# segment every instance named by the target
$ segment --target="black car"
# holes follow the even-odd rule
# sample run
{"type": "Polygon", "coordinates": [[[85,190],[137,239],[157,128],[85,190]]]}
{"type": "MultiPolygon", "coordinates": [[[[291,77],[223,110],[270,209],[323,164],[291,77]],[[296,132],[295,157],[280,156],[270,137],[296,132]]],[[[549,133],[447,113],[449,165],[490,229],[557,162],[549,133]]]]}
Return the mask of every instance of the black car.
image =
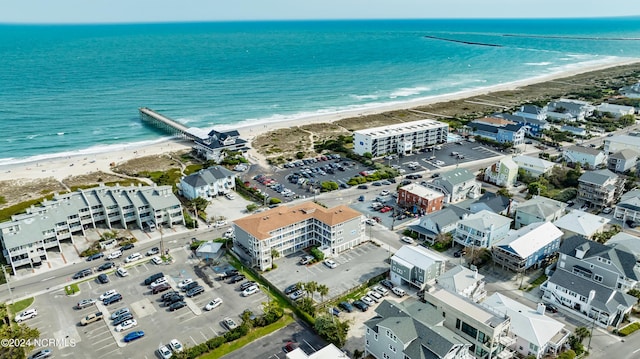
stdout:
{"type": "Polygon", "coordinates": [[[360,300],[356,300],[353,302],[353,306],[359,309],[363,312],[367,311],[368,307],[368,305],[362,301],[360,300]]]}
{"type": "Polygon", "coordinates": [[[108,305],[119,301],[122,300],[122,295],[118,293],[119,294],[115,294],[109,297],[104,299],[103,302],[104,305],[108,305]]]}
{"type": "Polygon", "coordinates": [[[558,308],[554,305],[550,303],[545,303],[546,310],[547,310],[552,313],[556,313],[558,312],[558,308]]]}
{"type": "Polygon", "coordinates": [[[239,288],[242,291],[250,287],[255,285],[257,283],[254,281],[249,281],[242,283],[239,288]]]}
{"type": "Polygon", "coordinates": [[[298,289],[296,284],[294,284],[287,287],[284,292],[288,295],[294,292],[298,289]]]}
{"type": "Polygon", "coordinates": [[[115,263],[113,262],[106,262],[98,267],[97,270],[100,271],[108,270],[115,267],[115,263]]]}
{"type": "Polygon", "coordinates": [[[167,298],[174,295],[179,295],[181,294],[177,291],[172,291],[165,293],[159,298],[164,301],[167,298]]]}
{"type": "Polygon", "coordinates": [[[121,249],[122,251],[134,248],[134,244],[130,243],[120,247],[120,251],[121,249]]]}
{"type": "Polygon", "coordinates": [[[183,287],[182,286],[182,290],[186,292],[200,285],[199,284],[197,281],[194,281],[188,284],[183,287]]]}
{"type": "Polygon", "coordinates": [[[202,286],[197,286],[187,291],[186,296],[189,297],[193,297],[200,294],[204,292],[204,287],[202,286]]]}
{"type": "Polygon", "coordinates": [[[347,312],[349,313],[353,312],[354,308],[351,304],[345,301],[339,303],[339,307],[343,309],[347,312]]]}
{"type": "Polygon", "coordinates": [[[116,326],[122,323],[127,320],[132,319],[133,319],[133,314],[131,313],[126,313],[119,316],[113,320],[113,325],[116,326]]]}
{"type": "Polygon", "coordinates": [[[96,260],[100,258],[104,257],[104,254],[100,252],[90,256],[87,259],[87,261],[91,261],[96,260]]]}
{"type": "Polygon", "coordinates": [[[73,275],[72,279],[79,279],[87,276],[92,274],[92,270],[90,269],[85,269],[83,270],[82,270],[73,275]]]}
{"type": "Polygon", "coordinates": [[[632,220],[628,220],[625,222],[630,228],[634,228],[637,227],[637,222],[636,222],[632,220]]]}
{"type": "Polygon", "coordinates": [[[357,189],[368,189],[368,186],[363,184],[364,185],[359,185],[358,184],[357,189]]]}
{"type": "Polygon", "coordinates": [[[454,257],[458,258],[462,256],[466,255],[466,253],[465,249],[461,249],[454,252],[454,257]]]}
{"type": "Polygon", "coordinates": [[[145,279],[144,284],[148,286],[149,285],[158,279],[165,276],[164,275],[161,271],[160,273],[156,273],[145,279]]]}
{"type": "Polygon", "coordinates": [[[243,275],[237,275],[232,278],[231,279],[229,283],[233,284],[236,283],[237,283],[245,279],[245,276],[243,275]]]}
{"type": "Polygon", "coordinates": [[[180,302],[184,300],[184,296],[180,295],[175,295],[165,299],[164,302],[165,306],[170,306],[175,303],[180,302]]]}
{"type": "Polygon", "coordinates": [[[97,278],[100,283],[103,284],[109,283],[109,279],[107,275],[105,274],[100,274],[97,278]]]}
{"type": "Polygon", "coordinates": [[[187,305],[184,301],[180,301],[175,303],[174,303],[169,307],[169,311],[174,311],[182,308],[186,306],[187,305]]]}
{"type": "Polygon", "coordinates": [[[385,280],[387,279],[380,281],[380,284],[389,289],[391,289],[395,287],[395,285],[389,280],[385,280]]]}

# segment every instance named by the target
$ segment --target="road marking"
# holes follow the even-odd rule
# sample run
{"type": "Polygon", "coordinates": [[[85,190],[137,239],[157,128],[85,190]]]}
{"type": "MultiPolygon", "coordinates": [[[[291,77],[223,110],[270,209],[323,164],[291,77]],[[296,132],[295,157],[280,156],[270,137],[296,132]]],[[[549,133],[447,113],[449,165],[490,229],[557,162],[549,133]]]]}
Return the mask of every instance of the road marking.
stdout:
{"type": "Polygon", "coordinates": [[[111,347],[114,343],[110,343],[106,345],[97,349],[94,350],[98,351],[103,350],[103,349],[111,347]]]}
{"type": "Polygon", "coordinates": [[[640,348],[632,352],[634,354],[639,351],[640,351],[640,348]]]}
{"type": "Polygon", "coordinates": [[[188,319],[182,320],[180,322],[181,324],[197,318],[199,317],[196,316],[194,316],[188,319]]]}
{"type": "Polygon", "coordinates": [[[193,342],[195,344],[193,345],[198,345],[198,341],[197,343],[196,340],[191,336],[189,336],[193,342]]]}
{"type": "Polygon", "coordinates": [[[205,334],[200,331],[201,334],[205,340],[205,341],[209,339],[204,335],[205,334]]]}
{"type": "Polygon", "coordinates": [[[208,328],[213,332],[216,337],[218,334],[212,327],[211,327],[208,328]]]}
{"type": "MultiPolygon", "coordinates": [[[[112,337],[110,336],[106,336],[108,337],[93,342],[94,345],[98,343],[102,342],[106,340],[112,339],[112,337]]],[[[91,339],[93,338],[88,338],[91,339]]]]}
{"type": "Polygon", "coordinates": [[[52,277],[46,278],[41,280],[41,282],[43,282],[48,281],[57,277],[53,276],[52,277]]]}
{"type": "Polygon", "coordinates": [[[91,285],[89,281],[88,281],[86,282],[85,282],[91,291],[92,288],[91,285]]]}
{"type": "Polygon", "coordinates": [[[98,358],[102,358],[112,354],[113,353],[119,351],[119,348],[113,350],[109,352],[108,352],[103,355],[102,355],[98,358]]]}

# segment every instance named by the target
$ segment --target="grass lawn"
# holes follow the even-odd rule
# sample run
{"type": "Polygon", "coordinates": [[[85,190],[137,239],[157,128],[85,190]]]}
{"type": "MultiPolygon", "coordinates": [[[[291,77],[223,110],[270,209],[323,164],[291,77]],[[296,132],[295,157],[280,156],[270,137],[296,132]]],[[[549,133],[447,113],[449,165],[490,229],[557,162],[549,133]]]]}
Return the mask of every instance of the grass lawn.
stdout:
{"type": "Polygon", "coordinates": [[[66,286],[65,287],[65,291],[67,295],[71,295],[80,292],[80,291],[79,287],[77,283],[73,283],[73,284],[66,286]]]}
{"type": "Polygon", "coordinates": [[[236,350],[260,338],[268,335],[292,323],[294,320],[291,314],[286,314],[276,322],[264,327],[254,329],[245,336],[230,343],[226,343],[212,351],[199,357],[203,359],[212,359],[219,358],[236,350]]]}
{"type": "Polygon", "coordinates": [[[23,311],[30,306],[31,306],[34,301],[34,297],[30,297],[25,299],[9,305],[9,310],[13,313],[18,313],[23,311]]]}

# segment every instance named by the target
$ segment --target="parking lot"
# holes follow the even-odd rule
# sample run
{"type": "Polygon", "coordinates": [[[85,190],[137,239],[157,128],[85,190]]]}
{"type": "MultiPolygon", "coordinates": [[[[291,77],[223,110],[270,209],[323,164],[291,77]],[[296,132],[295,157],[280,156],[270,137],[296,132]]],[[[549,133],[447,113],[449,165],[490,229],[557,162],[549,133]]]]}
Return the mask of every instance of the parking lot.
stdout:
{"type": "MultiPolygon", "coordinates": [[[[139,358],[158,358],[157,348],[173,339],[178,339],[184,346],[194,346],[226,331],[221,322],[223,318],[228,316],[239,322],[241,314],[246,308],[258,314],[262,313],[262,303],[268,300],[263,290],[248,297],[242,297],[238,288],[241,283],[229,284],[223,281],[213,280],[207,284],[197,276],[194,267],[200,263],[187,248],[178,248],[171,253],[178,260],[172,265],[155,265],[149,262],[144,262],[129,268],[127,277],[118,277],[114,273],[109,274],[110,283],[99,284],[95,279],[79,283],[80,293],[73,296],[67,296],[63,290],[36,297],[34,307],[38,309],[40,315],[28,321],[28,325],[38,328],[41,332],[41,338],[73,339],[76,347],[66,347],[52,348],[56,356],[76,358],[134,357],[139,358]],[[150,289],[142,283],[151,275],[160,271],[164,273],[173,289],[177,289],[176,284],[186,278],[193,278],[206,288],[204,293],[191,298],[185,298],[186,306],[171,313],[162,303],[160,299],[162,293],[152,294],[150,289]],[[122,332],[116,332],[109,318],[114,311],[125,307],[129,308],[137,322],[137,326],[122,332]],[[74,308],[79,300],[90,298],[97,299],[104,291],[116,289],[123,297],[122,301],[106,306],[100,302],[83,309],[74,308]],[[85,326],[80,326],[80,320],[89,314],[100,311],[104,313],[103,319],[85,326]],[[122,339],[126,334],[136,330],[145,331],[145,337],[126,344],[122,339]],[[222,298],[224,304],[210,311],[204,311],[205,305],[216,296],[222,298]]],[[[201,272],[206,276],[212,277],[217,275],[208,267],[201,272]]],[[[222,263],[219,268],[231,268],[222,263]]]]}
{"type": "MultiPolygon", "coordinates": [[[[323,300],[330,299],[340,295],[351,289],[364,283],[369,279],[383,273],[389,269],[389,265],[386,261],[390,254],[388,248],[379,247],[369,241],[331,258],[339,265],[332,269],[320,262],[309,265],[300,265],[299,261],[304,253],[300,252],[277,260],[278,269],[264,274],[265,278],[271,283],[283,291],[288,286],[296,283],[314,281],[320,284],[326,284],[329,288],[329,293],[323,300]]],[[[319,302],[323,299],[316,293],[314,299],[319,302]]]]}

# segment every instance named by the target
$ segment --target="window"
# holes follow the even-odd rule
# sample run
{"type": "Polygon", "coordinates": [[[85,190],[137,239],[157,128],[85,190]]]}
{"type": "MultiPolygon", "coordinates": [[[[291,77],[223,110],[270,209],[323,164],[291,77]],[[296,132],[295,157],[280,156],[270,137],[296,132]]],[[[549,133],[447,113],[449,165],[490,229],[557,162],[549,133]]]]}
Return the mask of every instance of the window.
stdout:
{"type": "Polygon", "coordinates": [[[603,281],[603,277],[601,275],[595,274],[594,275],[594,280],[598,282],[602,282],[603,281]]]}
{"type": "Polygon", "coordinates": [[[533,351],[533,352],[537,352],[538,350],[538,346],[532,343],[529,343],[529,349],[533,351]]]}
{"type": "Polygon", "coordinates": [[[475,328],[464,322],[462,322],[462,326],[461,331],[466,334],[475,339],[477,336],[478,330],[475,328]]]}
{"type": "Polygon", "coordinates": [[[389,343],[389,348],[392,352],[396,353],[396,348],[394,347],[390,344],[389,343]]]}

